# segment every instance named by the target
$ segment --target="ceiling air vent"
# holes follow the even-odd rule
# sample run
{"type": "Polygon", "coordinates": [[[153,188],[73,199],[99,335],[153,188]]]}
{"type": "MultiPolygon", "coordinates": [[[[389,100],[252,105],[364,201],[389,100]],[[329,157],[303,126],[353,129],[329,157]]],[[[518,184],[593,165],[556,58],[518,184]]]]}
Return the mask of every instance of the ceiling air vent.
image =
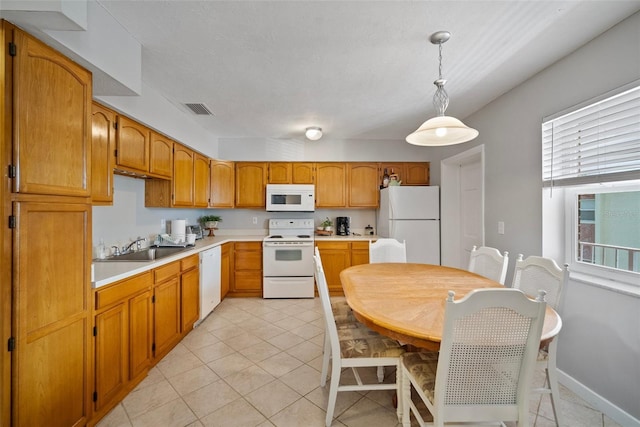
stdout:
{"type": "Polygon", "coordinates": [[[201,103],[185,103],[184,105],[188,108],[194,113],[198,115],[208,115],[212,116],[214,115],[206,105],[201,103]]]}

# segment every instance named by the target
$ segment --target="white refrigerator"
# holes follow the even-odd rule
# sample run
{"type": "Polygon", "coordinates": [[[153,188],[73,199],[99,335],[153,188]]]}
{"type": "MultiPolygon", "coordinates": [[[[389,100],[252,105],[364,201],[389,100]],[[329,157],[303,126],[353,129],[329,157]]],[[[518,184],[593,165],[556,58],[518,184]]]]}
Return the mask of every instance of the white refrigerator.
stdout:
{"type": "Polygon", "coordinates": [[[389,237],[406,243],[407,262],[440,265],[440,217],[439,186],[391,186],[380,190],[380,206],[377,217],[377,234],[381,237],[389,237]]]}

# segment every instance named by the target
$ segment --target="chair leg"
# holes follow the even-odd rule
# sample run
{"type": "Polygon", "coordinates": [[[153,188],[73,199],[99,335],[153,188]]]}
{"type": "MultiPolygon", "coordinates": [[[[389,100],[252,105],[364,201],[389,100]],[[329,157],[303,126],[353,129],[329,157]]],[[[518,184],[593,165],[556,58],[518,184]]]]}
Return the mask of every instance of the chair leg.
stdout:
{"type": "Polygon", "coordinates": [[[399,399],[398,405],[402,404],[402,423],[403,427],[411,427],[411,422],[410,418],[411,414],[410,408],[411,394],[411,382],[408,376],[405,372],[404,366],[401,361],[399,368],[399,372],[398,375],[401,375],[400,385],[401,387],[401,396],[399,399]]]}
{"type": "Polygon", "coordinates": [[[396,366],[396,379],[395,377],[396,383],[396,409],[398,421],[400,423],[402,423],[403,415],[402,417],[403,411],[403,398],[402,391],[403,393],[402,383],[403,385],[400,360],[398,358],[398,362],[396,366]]]}
{"type": "Polygon", "coordinates": [[[550,395],[552,407],[557,427],[561,427],[560,416],[561,418],[560,409],[560,398],[556,366],[556,352],[557,340],[553,339],[549,345],[548,354],[547,366],[545,370],[546,372],[546,378],[551,391],[550,395]]]}
{"type": "Polygon", "coordinates": [[[377,369],[377,378],[379,383],[382,383],[384,380],[384,367],[382,366],[378,366],[377,369]]]}
{"type": "Polygon", "coordinates": [[[328,368],[331,351],[331,347],[328,334],[325,332],[324,344],[323,355],[322,365],[321,378],[320,384],[323,388],[325,386],[328,373],[328,368]]]}
{"type": "Polygon", "coordinates": [[[332,366],[332,370],[330,384],[329,395],[326,412],[326,427],[330,427],[332,423],[335,406],[340,378],[340,374],[341,368],[338,363],[333,362],[332,366]]]}

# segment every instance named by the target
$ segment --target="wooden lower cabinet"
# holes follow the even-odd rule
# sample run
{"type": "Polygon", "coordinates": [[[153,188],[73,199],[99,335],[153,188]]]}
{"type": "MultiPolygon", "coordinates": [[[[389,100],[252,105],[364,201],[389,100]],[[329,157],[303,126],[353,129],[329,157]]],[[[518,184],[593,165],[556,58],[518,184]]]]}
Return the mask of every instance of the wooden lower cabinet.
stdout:
{"type": "Polygon", "coordinates": [[[316,241],[316,245],[319,250],[330,294],[333,295],[344,295],[340,278],[340,272],[345,269],[354,265],[365,264],[369,262],[368,241],[316,241]]]}
{"type": "Polygon", "coordinates": [[[233,243],[226,243],[222,245],[221,252],[221,301],[225,298],[229,292],[231,282],[232,270],[231,255],[233,251],[233,243]]]}
{"type": "Polygon", "coordinates": [[[94,291],[95,309],[95,406],[96,416],[101,417],[113,407],[144,378],[151,364],[152,330],[152,276],[150,271],[101,288],[94,291]]]}
{"type": "Polygon", "coordinates": [[[180,278],[181,286],[181,332],[183,336],[187,334],[192,330],[195,323],[199,318],[199,255],[196,254],[185,258],[180,261],[181,265],[181,274],[180,278]]]}
{"type": "Polygon", "coordinates": [[[181,339],[181,300],[180,277],[180,261],[176,261],[164,266],[154,269],[154,351],[154,360],[159,360],[171,350],[181,339]]]}
{"type": "Polygon", "coordinates": [[[235,242],[233,253],[233,271],[234,273],[230,292],[228,296],[262,296],[262,242],[235,242]]]}

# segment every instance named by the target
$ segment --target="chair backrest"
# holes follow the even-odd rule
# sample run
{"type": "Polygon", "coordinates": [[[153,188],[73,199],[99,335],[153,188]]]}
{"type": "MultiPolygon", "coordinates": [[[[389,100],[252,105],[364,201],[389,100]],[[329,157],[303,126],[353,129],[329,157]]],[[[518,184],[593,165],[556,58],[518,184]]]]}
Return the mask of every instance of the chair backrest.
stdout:
{"type": "Polygon", "coordinates": [[[529,393],[539,347],[546,306],[543,291],[535,301],[530,299],[520,290],[508,288],[476,289],[457,302],[453,300],[454,292],[450,291],[446,303],[442,341],[439,354],[434,393],[434,407],[442,421],[503,421],[524,420],[528,417],[529,393]]]}
{"type": "Polygon", "coordinates": [[[313,258],[314,258],[314,271],[317,288],[320,299],[326,325],[325,333],[328,335],[331,346],[332,357],[335,362],[340,359],[340,351],[338,333],[331,305],[328,287],[318,247],[316,247],[313,258]]]}
{"type": "Polygon", "coordinates": [[[476,273],[500,283],[504,285],[508,266],[508,253],[506,250],[502,255],[497,249],[489,247],[481,247],[473,246],[470,256],[468,271],[476,273]]]}
{"type": "Polygon", "coordinates": [[[400,242],[392,238],[381,238],[375,242],[369,241],[369,263],[380,263],[387,262],[406,263],[406,248],[405,241],[400,242]]]}
{"type": "Polygon", "coordinates": [[[563,289],[568,281],[569,274],[568,269],[568,264],[564,264],[562,269],[553,259],[536,256],[530,256],[523,260],[523,255],[519,254],[516,261],[512,285],[513,288],[519,289],[529,296],[535,296],[540,289],[546,290],[546,302],[555,309],[559,308],[563,289]]]}

